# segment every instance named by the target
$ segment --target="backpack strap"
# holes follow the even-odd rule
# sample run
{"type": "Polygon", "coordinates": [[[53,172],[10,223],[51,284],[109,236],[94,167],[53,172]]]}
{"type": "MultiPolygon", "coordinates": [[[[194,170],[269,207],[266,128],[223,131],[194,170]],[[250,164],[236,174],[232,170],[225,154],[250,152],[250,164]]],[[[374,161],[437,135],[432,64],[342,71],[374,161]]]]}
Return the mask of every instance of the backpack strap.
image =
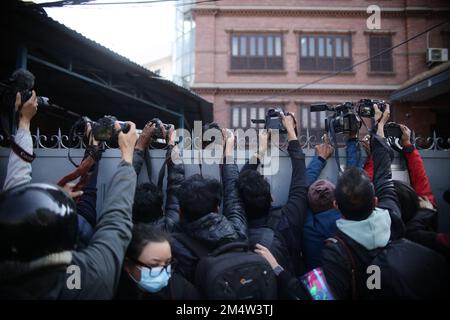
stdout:
{"type": "Polygon", "coordinates": [[[330,242],[331,242],[335,244],[339,243],[344,250],[348,259],[350,263],[351,269],[351,277],[352,295],[352,299],[355,300],[357,296],[356,275],[356,263],[353,255],[350,248],[349,247],[345,241],[340,237],[336,235],[335,234],[334,238],[330,238],[325,241],[330,242]]]}
{"type": "Polygon", "coordinates": [[[208,255],[209,254],[209,250],[202,244],[200,242],[184,233],[175,233],[171,235],[192,252],[194,253],[194,254],[197,258],[201,258],[208,255]]]}

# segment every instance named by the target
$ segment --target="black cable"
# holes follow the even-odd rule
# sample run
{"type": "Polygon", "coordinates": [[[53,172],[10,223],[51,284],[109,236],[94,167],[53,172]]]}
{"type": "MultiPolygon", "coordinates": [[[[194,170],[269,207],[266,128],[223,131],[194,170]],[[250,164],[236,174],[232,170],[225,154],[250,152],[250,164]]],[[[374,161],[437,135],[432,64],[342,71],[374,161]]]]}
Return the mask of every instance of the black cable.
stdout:
{"type": "Polygon", "coordinates": [[[251,106],[255,106],[261,104],[261,103],[274,98],[281,97],[305,88],[311,85],[333,77],[345,71],[351,70],[355,67],[367,62],[398,47],[399,47],[408,42],[413,40],[426,33],[440,26],[450,22],[450,19],[445,21],[428,28],[421,32],[395,45],[385,49],[376,54],[371,56],[348,67],[339,70],[324,76],[320,78],[295,88],[287,90],[285,93],[268,96],[258,101],[245,103],[235,106],[238,107],[251,106]]]}

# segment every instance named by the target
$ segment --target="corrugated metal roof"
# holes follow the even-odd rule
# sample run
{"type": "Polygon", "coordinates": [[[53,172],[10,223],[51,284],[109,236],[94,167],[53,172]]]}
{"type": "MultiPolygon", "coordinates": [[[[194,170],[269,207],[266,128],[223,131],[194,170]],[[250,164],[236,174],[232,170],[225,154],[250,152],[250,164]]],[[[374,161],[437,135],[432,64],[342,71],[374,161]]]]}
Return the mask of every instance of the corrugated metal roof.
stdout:
{"type": "Polygon", "coordinates": [[[205,103],[210,104],[210,103],[194,92],[176,84],[170,80],[161,77],[140,65],[114,51],[91,39],[71,28],[49,17],[45,10],[33,3],[23,3],[26,8],[34,12],[41,21],[80,41],[96,50],[98,50],[114,59],[115,59],[133,69],[142,75],[163,83],[175,89],[196,99],[201,103],[205,103]]]}

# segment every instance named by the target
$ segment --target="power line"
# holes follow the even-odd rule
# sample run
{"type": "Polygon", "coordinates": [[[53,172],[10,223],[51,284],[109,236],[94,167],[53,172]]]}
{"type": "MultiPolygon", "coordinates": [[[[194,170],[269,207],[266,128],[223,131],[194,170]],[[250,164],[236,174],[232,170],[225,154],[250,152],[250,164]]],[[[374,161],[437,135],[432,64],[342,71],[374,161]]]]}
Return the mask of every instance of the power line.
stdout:
{"type": "Polygon", "coordinates": [[[345,71],[351,70],[355,67],[367,62],[375,58],[393,50],[403,45],[408,42],[413,40],[426,33],[440,26],[450,22],[450,19],[445,21],[428,28],[421,32],[395,45],[385,49],[374,55],[373,55],[350,66],[331,73],[296,88],[290,89],[283,93],[271,95],[264,98],[258,101],[254,102],[243,103],[235,106],[238,107],[255,106],[261,103],[274,98],[281,97],[285,96],[292,93],[303,89],[311,85],[319,82],[333,77],[345,71]]]}
{"type": "MultiPolygon", "coordinates": [[[[131,5],[129,4],[138,5],[144,5],[160,3],[171,2],[179,2],[183,0],[152,0],[150,1],[134,1],[112,2],[101,2],[79,1],[63,1],[43,3],[39,4],[40,7],[53,7],[57,6],[61,7],[70,6],[91,6],[114,5],[131,5]]],[[[177,3],[176,6],[178,7],[182,6],[198,4],[212,2],[217,2],[221,0],[198,0],[200,1],[185,2],[177,3]]]]}

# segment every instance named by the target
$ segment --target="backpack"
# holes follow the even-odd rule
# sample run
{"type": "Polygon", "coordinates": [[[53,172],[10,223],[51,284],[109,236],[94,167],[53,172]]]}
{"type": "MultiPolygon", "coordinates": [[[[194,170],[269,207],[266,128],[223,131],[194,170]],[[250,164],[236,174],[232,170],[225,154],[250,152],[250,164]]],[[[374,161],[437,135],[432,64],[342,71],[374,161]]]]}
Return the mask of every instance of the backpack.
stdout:
{"type": "Polygon", "coordinates": [[[348,244],[341,238],[335,235],[334,239],[336,239],[344,249],[351,265],[352,283],[352,299],[422,299],[441,298],[449,295],[449,267],[444,257],[430,249],[416,243],[403,238],[391,241],[384,247],[374,252],[369,263],[365,266],[377,266],[380,271],[380,289],[369,289],[366,283],[366,279],[372,274],[368,274],[362,279],[358,275],[365,274],[366,270],[357,270],[356,263],[348,244]],[[363,292],[357,288],[364,288],[363,292]]]}
{"type": "Polygon", "coordinates": [[[199,258],[195,272],[195,279],[194,283],[207,299],[234,300],[271,300],[277,298],[277,283],[275,275],[270,266],[264,258],[253,252],[249,251],[248,244],[244,242],[233,242],[222,245],[211,252],[201,243],[183,233],[178,233],[173,236],[184,245],[199,258]]]}

